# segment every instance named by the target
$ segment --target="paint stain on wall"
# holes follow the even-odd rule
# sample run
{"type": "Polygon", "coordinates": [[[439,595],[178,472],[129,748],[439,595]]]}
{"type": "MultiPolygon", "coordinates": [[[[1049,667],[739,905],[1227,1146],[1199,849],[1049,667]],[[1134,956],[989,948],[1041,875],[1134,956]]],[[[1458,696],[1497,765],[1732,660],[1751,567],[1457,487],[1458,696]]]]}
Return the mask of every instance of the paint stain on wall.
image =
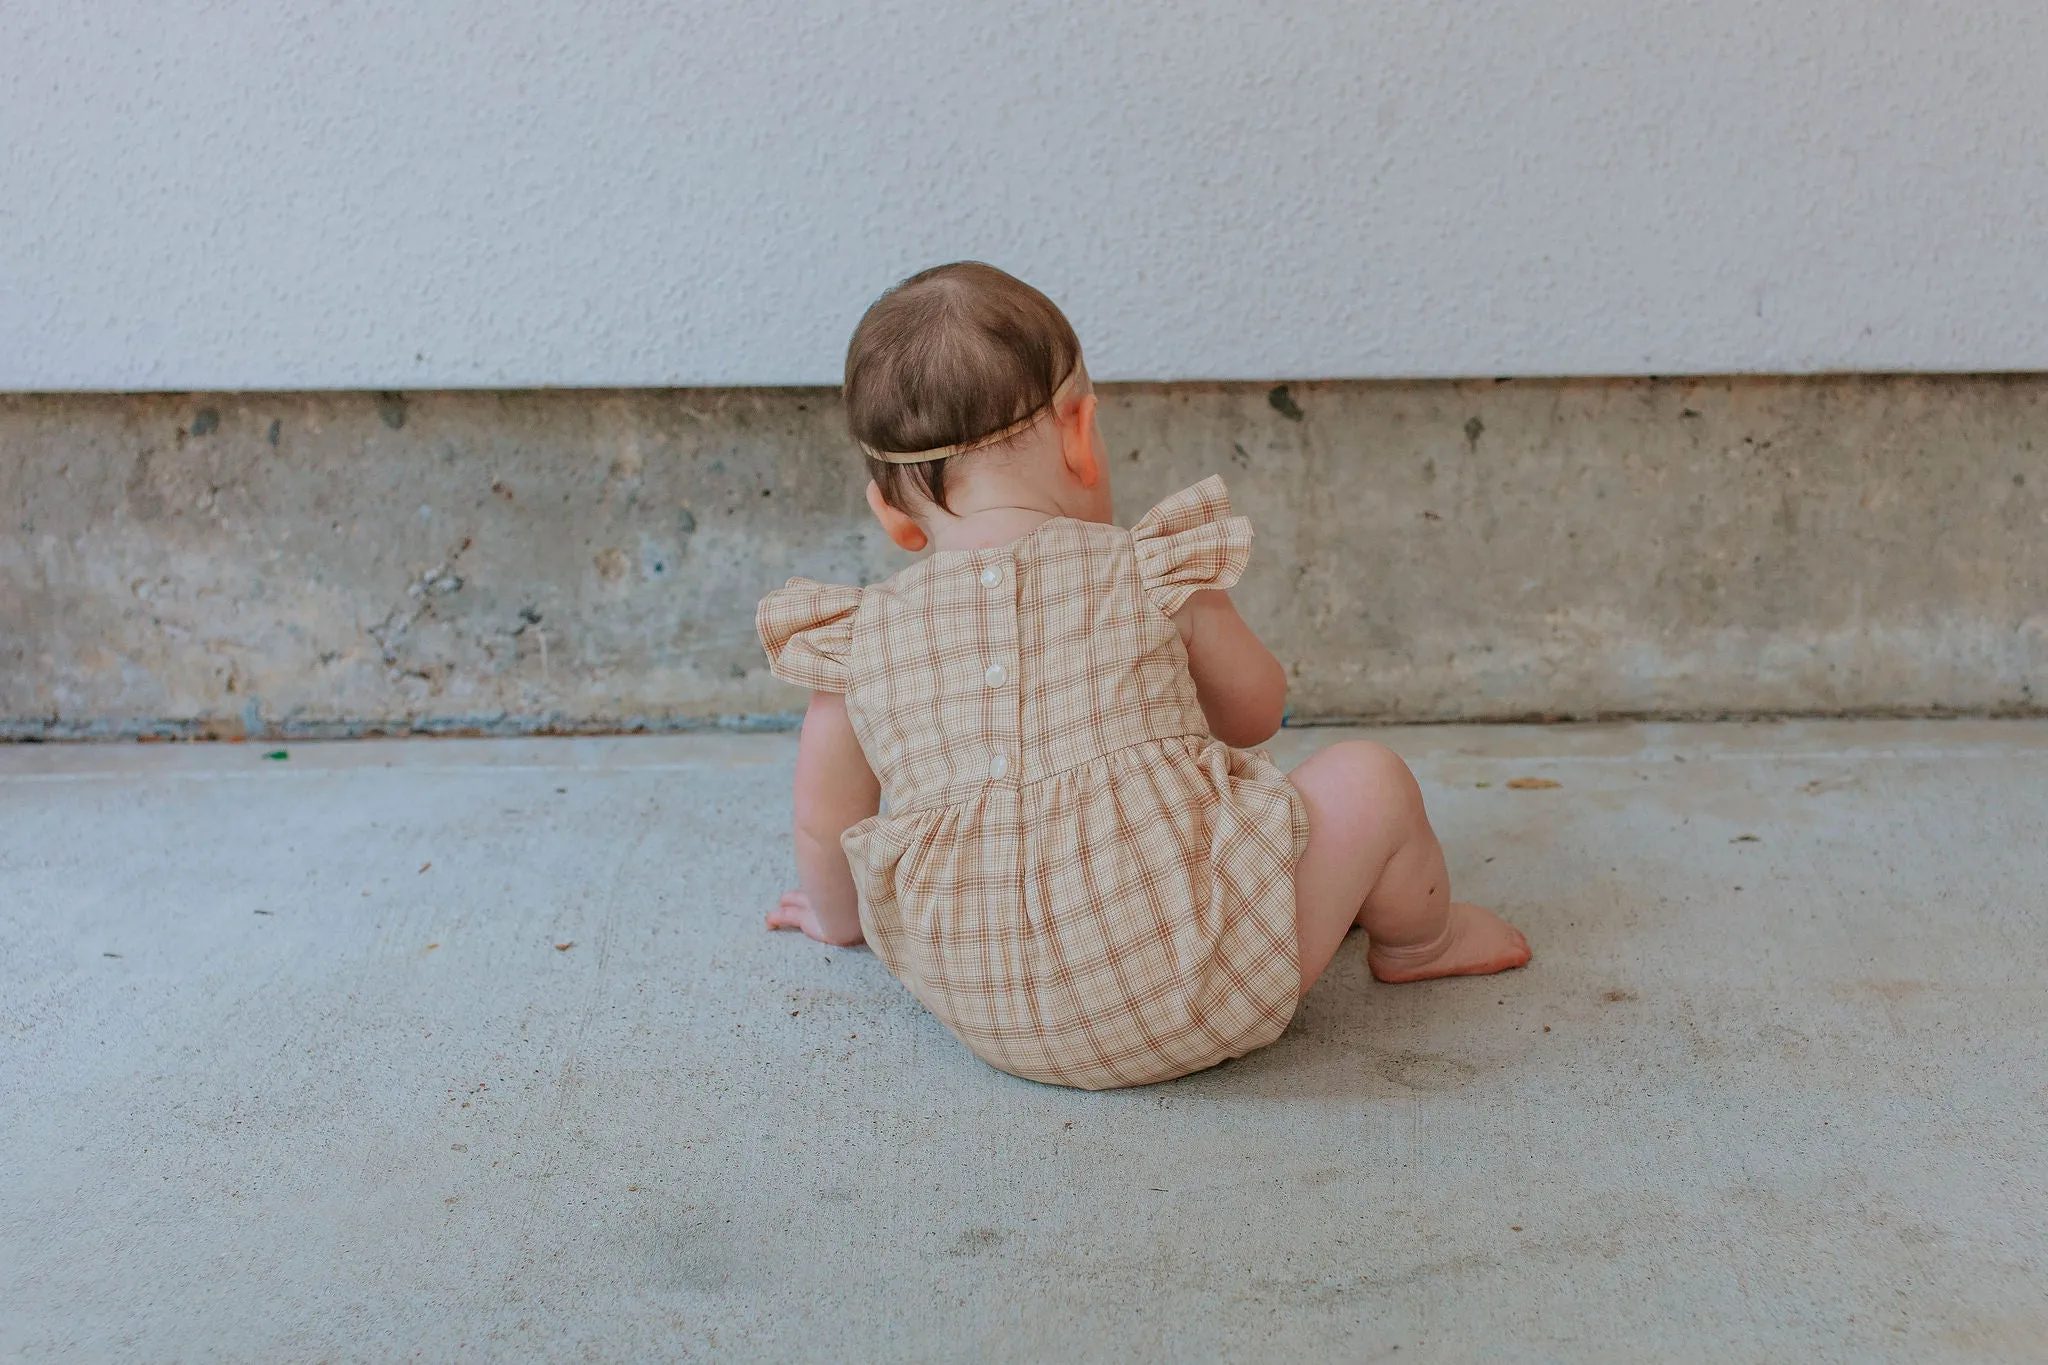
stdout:
{"type": "Polygon", "coordinates": [[[1288,385],[1282,384],[1271,389],[1267,396],[1269,404],[1274,410],[1290,421],[1299,422],[1304,420],[1305,414],[1290,393],[1288,385]]]}

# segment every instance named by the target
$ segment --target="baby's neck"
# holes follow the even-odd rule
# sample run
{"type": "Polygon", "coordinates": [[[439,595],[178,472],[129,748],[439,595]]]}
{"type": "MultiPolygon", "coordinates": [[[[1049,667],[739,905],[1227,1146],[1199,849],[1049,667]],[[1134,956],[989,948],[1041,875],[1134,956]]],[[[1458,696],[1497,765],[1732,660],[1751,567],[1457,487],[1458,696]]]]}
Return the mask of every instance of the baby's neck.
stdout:
{"type": "Polygon", "coordinates": [[[964,468],[948,471],[947,487],[949,511],[927,506],[919,522],[932,548],[939,550],[977,550],[1009,545],[1055,517],[1107,522],[1111,515],[1106,479],[1083,485],[1067,473],[1056,441],[1045,435],[1039,443],[992,461],[973,456],[964,468]]]}
{"type": "Polygon", "coordinates": [[[926,528],[934,550],[942,551],[987,549],[1007,545],[1023,537],[1060,513],[1026,505],[1013,506],[995,506],[969,511],[964,514],[937,518],[926,528]]]}

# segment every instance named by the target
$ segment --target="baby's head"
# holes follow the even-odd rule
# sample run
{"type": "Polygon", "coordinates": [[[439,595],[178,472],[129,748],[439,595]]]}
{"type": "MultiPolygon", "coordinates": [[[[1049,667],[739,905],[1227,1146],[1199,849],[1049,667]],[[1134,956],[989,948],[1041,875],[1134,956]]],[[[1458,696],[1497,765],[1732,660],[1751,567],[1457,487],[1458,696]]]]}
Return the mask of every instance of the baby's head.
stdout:
{"type": "Polygon", "coordinates": [[[893,541],[910,551],[925,548],[936,525],[991,507],[1026,505],[1081,519],[1106,522],[1111,518],[1106,462],[1095,418],[1096,404],[1074,329],[1056,306],[1041,292],[990,265],[964,261],[922,271],[890,289],[866,311],[848,347],[844,394],[851,433],[863,448],[870,477],[868,502],[893,541]]]}

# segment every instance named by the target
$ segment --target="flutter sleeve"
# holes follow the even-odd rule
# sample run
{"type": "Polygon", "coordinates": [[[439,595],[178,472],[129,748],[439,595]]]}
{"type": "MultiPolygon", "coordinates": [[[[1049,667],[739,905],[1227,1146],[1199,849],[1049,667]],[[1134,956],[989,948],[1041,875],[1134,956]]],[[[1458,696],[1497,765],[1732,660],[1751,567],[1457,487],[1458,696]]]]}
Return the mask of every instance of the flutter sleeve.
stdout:
{"type": "Polygon", "coordinates": [[[1249,562],[1253,540],[1252,526],[1246,517],[1232,515],[1227,491],[1220,477],[1212,476],[1193,487],[1171,496],[1147,513],[1131,530],[1141,583],[1149,600],[1163,613],[1173,615],[1199,590],[1229,588],[1238,582],[1249,562]]]}
{"type": "Polygon", "coordinates": [[[862,589],[795,578],[762,599],[757,609],[757,630],[774,675],[782,680],[818,691],[843,693],[848,690],[853,621],[862,597],[862,589]]]}

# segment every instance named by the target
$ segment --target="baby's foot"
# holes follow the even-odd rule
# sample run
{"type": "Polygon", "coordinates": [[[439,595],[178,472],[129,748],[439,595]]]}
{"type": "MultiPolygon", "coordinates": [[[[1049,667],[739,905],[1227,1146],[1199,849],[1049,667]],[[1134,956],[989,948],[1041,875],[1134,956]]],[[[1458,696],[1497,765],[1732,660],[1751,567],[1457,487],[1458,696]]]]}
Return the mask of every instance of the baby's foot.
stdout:
{"type": "Polygon", "coordinates": [[[1375,941],[1368,946],[1367,961],[1374,977],[1382,982],[1397,983],[1460,975],[1486,975],[1520,967],[1531,961],[1532,953],[1524,934],[1489,911],[1473,904],[1452,902],[1444,933],[1433,941],[1416,945],[1387,946],[1375,941]]]}

